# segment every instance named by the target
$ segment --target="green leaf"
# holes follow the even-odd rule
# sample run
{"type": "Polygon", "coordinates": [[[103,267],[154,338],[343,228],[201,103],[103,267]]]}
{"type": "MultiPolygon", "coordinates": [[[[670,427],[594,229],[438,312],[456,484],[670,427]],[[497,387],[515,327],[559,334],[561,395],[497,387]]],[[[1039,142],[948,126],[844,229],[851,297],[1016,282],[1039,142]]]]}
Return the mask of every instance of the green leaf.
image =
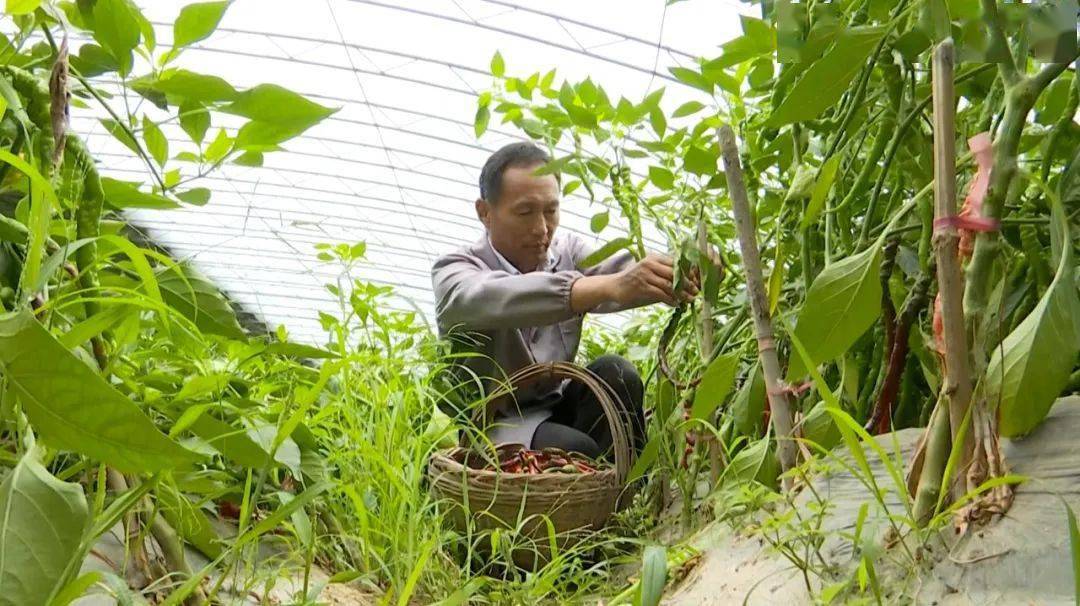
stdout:
{"type": "Polygon", "coordinates": [[[737,453],[732,459],[724,474],[725,481],[737,480],[743,482],[756,481],[772,489],[776,489],[776,482],[779,472],[778,462],[770,446],[770,439],[762,438],[753,442],[737,453]]]}
{"type": "Polygon", "coordinates": [[[887,30],[883,27],[856,27],[848,30],[823,57],[810,66],[766,122],[767,126],[775,128],[786,124],[814,119],[836,103],[844,92],[848,90],[854,77],[863,67],[868,57],[887,30]]]}
{"type": "Polygon", "coordinates": [[[189,424],[188,429],[211,446],[227,459],[247,468],[261,469],[266,466],[270,453],[244,429],[235,427],[205,412],[205,408],[194,407],[196,412],[189,416],[186,411],[183,420],[189,424]]]}
{"type": "Polygon", "coordinates": [[[202,74],[183,69],[166,69],[156,79],[146,82],[150,87],[167,95],[178,97],[193,103],[206,104],[235,100],[239,95],[236,89],[228,82],[220,77],[202,74]]]}
{"type": "Polygon", "coordinates": [[[138,313],[138,309],[129,305],[120,305],[114,304],[108,306],[102,311],[73,326],[69,331],[58,339],[64,347],[71,348],[77,347],[85,343],[92,338],[112,328],[132,315],[138,313]]]}
{"type": "Polygon", "coordinates": [[[241,166],[254,167],[262,167],[264,160],[263,152],[257,151],[246,151],[233,160],[233,163],[241,166]]]}
{"type": "Polygon", "coordinates": [[[228,302],[215,285],[186,264],[179,264],[158,273],[157,278],[163,301],[197,326],[203,333],[220,335],[232,339],[243,340],[246,336],[228,302]]]}
{"type": "Polygon", "coordinates": [[[198,398],[210,394],[219,394],[228,384],[232,375],[228,373],[223,372],[206,375],[198,375],[189,377],[175,397],[176,400],[181,400],[198,398]]]}
{"type": "Polygon", "coordinates": [[[173,47],[183,47],[204,39],[210,36],[218,25],[230,2],[226,1],[195,3],[184,6],[174,24],[173,47]]]}
{"type": "Polygon", "coordinates": [[[267,345],[265,349],[266,353],[296,358],[323,359],[338,358],[338,354],[319,348],[303,344],[288,342],[275,342],[267,345]]]}
{"type": "Polygon", "coordinates": [[[224,128],[220,128],[215,138],[207,147],[204,151],[204,156],[207,161],[213,163],[223,159],[229,153],[233,146],[234,141],[227,133],[224,128]]]}
{"type": "Polygon", "coordinates": [[[709,94],[713,93],[714,84],[701,73],[692,69],[681,67],[672,67],[668,69],[679,81],[692,87],[700,89],[709,94]]]}
{"type": "Polygon", "coordinates": [[[821,167],[819,176],[814,186],[810,200],[800,224],[800,229],[806,229],[816,221],[822,210],[826,199],[835,179],[840,162],[840,155],[835,155],[827,160],[821,167]]]}
{"type": "Polygon", "coordinates": [[[640,478],[651,468],[657,457],[663,436],[659,431],[649,439],[636,459],[627,477],[627,482],[631,483],[640,478]]]}
{"type": "Polygon", "coordinates": [[[684,157],[684,169],[691,173],[699,175],[714,175],[717,171],[717,162],[719,158],[719,148],[715,145],[711,146],[707,149],[701,147],[697,145],[691,145],[688,148],[684,157]]]}
{"type": "Polygon", "coordinates": [[[287,125],[282,125],[259,121],[250,121],[241,128],[236,139],[236,148],[247,151],[266,152],[280,150],[279,144],[285,141],[297,136],[303,132],[304,128],[287,125]]]}
{"type": "Polygon", "coordinates": [[[138,45],[141,35],[141,12],[130,0],[98,0],[93,6],[93,28],[94,38],[118,61],[120,75],[125,77],[133,65],[132,51],[138,45]]]}
{"type": "Polygon", "coordinates": [[[202,187],[192,188],[192,189],[180,192],[176,192],[176,197],[186,203],[197,206],[202,206],[208,203],[211,197],[211,192],[208,188],[202,187]]]}
{"type": "Polygon", "coordinates": [[[661,189],[668,190],[673,189],[675,177],[671,171],[663,167],[653,165],[649,167],[648,171],[649,179],[655,186],[661,189]]]}
{"type": "Polygon", "coordinates": [[[285,519],[323,493],[333,487],[333,483],[329,481],[323,481],[313,485],[292,500],[280,507],[254,527],[237,539],[236,546],[242,545],[276,528],[285,519]]]}
{"type": "Polygon", "coordinates": [[[100,119],[100,123],[120,142],[135,154],[140,154],[139,146],[126,130],[117,121],[110,119],[100,119]]]}
{"type": "Polygon", "coordinates": [[[486,106],[478,106],[474,121],[474,131],[476,138],[480,138],[487,129],[490,118],[490,109],[486,106]]]}
{"type": "MultiPolygon", "coordinates": [[[[874,323],[880,313],[881,287],[878,277],[881,253],[880,246],[873,245],[867,250],[839,261],[825,268],[814,281],[804,303],[796,324],[795,333],[799,340],[806,345],[809,357],[814,365],[839,357],[874,323]]],[[[808,370],[799,357],[792,357],[786,378],[790,381],[803,377],[808,370]]]]}
{"type": "Polygon", "coordinates": [[[338,110],[323,106],[285,88],[272,84],[260,84],[239,94],[234,102],[224,107],[222,111],[254,120],[284,127],[303,130],[315,124],[334,113],[338,110]]]}
{"type": "Polygon", "coordinates": [[[1021,323],[995,348],[986,373],[987,391],[990,402],[999,404],[1000,434],[1009,437],[1023,435],[1035,428],[1045,417],[1067,383],[1080,349],[1080,299],[1078,295],[1068,226],[1060,203],[1055,199],[1052,208],[1052,234],[1054,251],[1061,251],[1055,277],[1035,307],[1021,323]]]}
{"type": "Polygon", "coordinates": [[[695,101],[689,101],[680,106],[675,111],[672,115],[677,118],[691,115],[705,108],[705,104],[695,101]]]}
{"type": "Polygon", "coordinates": [[[0,603],[21,606],[47,605],[61,591],[66,569],[80,553],[80,544],[89,519],[88,509],[82,487],[78,484],[63,482],[54,477],[28,454],[23,457],[0,485],[0,513],[4,522],[0,525],[0,587],[4,588],[0,603]]]}
{"type": "Polygon", "coordinates": [[[224,550],[220,537],[216,532],[206,514],[170,485],[161,482],[156,493],[159,510],[166,520],[184,540],[192,545],[207,557],[213,559],[219,557],[224,550]]]}
{"type": "Polygon", "coordinates": [[[186,101],[180,105],[178,114],[181,127],[195,143],[200,144],[203,142],[205,135],[211,124],[211,119],[209,111],[200,103],[191,101],[186,101]]]}
{"type": "Polygon", "coordinates": [[[640,588],[640,606],[656,606],[660,603],[667,580],[667,551],[664,545],[648,545],[645,549],[643,555],[640,588]]]}
{"type": "Polygon", "coordinates": [[[579,268],[588,268],[598,264],[622,249],[628,248],[631,244],[630,238],[621,237],[613,240],[607,243],[589,255],[577,264],[579,268]]]}
{"type": "Polygon", "coordinates": [[[91,571],[84,574],[67,584],[56,596],[49,604],[49,606],[67,606],[82,596],[89,589],[101,581],[105,578],[102,572],[98,571],[91,571]]]}
{"type": "Polygon", "coordinates": [[[69,242],[60,247],[57,251],[50,255],[41,266],[40,274],[38,279],[31,289],[33,292],[37,292],[44,288],[48,281],[53,275],[71,255],[84,246],[93,242],[96,238],[86,238],[69,242]]]}
{"type": "Polygon", "coordinates": [[[594,215],[590,221],[590,230],[594,233],[599,233],[605,229],[609,222],[610,216],[608,211],[604,211],[594,215]]]}
{"type": "Polygon", "coordinates": [[[103,378],[65,348],[27,311],[0,315],[0,367],[18,396],[24,411],[43,440],[54,448],[76,452],[129,472],[172,469],[197,461],[195,455],[163,435],[138,406],[107,383],[103,378]]]}
{"type": "Polygon", "coordinates": [[[802,437],[826,450],[830,450],[841,442],[842,436],[840,430],[832,416],[828,412],[825,401],[819,401],[807,414],[802,422],[802,437]]]}
{"type": "Polygon", "coordinates": [[[710,421],[713,413],[731,391],[738,366],[738,357],[735,353],[716,357],[706,369],[700,383],[695,391],[691,413],[691,419],[710,421]]]}
{"type": "Polygon", "coordinates": [[[1067,514],[1067,523],[1069,531],[1069,538],[1074,586],[1074,593],[1076,604],[1080,606],[1080,528],[1078,528],[1077,519],[1075,513],[1066,501],[1062,498],[1067,514]]]}
{"type": "Polygon", "coordinates": [[[798,166],[790,184],[784,199],[785,202],[802,200],[810,197],[812,190],[815,168],[811,165],[804,163],[798,166]]]}
{"type": "Polygon", "coordinates": [[[663,138],[666,132],[667,122],[665,117],[663,111],[658,108],[654,108],[649,111],[649,118],[650,124],[658,138],[663,138]]]}
{"type": "Polygon", "coordinates": [[[105,200],[111,206],[118,209],[137,208],[160,209],[169,209],[180,208],[178,203],[162,195],[140,191],[138,183],[122,181],[107,177],[101,177],[101,183],[105,200]]]}
{"type": "Polygon", "coordinates": [[[87,43],[80,47],[77,55],[69,55],[69,62],[83,77],[92,78],[102,74],[119,70],[120,66],[118,61],[107,51],[97,44],[87,43]]]}
{"type": "Polygon", "coordinates": [[[142,134],[147,150],[160,167],[164,165],[168,157],[168,140],[159,127],[144,114],[142,122],[143,129],[142,134]]]}
{"type": "Polygon", "coordinates": [[[735,429],[742,435],[753,437],[757,437],[761,429],[762,425],[766,396],[763,374],[760,367],[760,363],[755,363],[747,379],[740,388],[732,402],[731,411],[735,429]]]}
{"type": "Polygon", "coordinates": [[[505,62],[500,52],[496,51],[491,60],[490,65],[490,70],[492,75],[498,78],[504,77],[505,71],[505,62]]]}
{"type": "Polygon", "coordinates": [[[5,12],[10,15],[19,15],[31,13],[41,4],[41,0],[7,0],[6,5],[5,12]]]}

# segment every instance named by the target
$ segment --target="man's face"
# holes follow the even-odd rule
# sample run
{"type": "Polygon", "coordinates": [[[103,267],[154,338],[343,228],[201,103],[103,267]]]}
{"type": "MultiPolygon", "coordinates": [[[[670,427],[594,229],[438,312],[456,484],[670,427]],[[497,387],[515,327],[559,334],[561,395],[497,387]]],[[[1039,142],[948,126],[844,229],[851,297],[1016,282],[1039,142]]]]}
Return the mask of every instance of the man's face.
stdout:
{"type": "Polygon", "coordinates": [[[548,250],[559,222],[560,189],[556,177],[551,174],[537,175],[533,174],[541,164],[507,168],[503,175],[501,192],[497,201],[477,200],[476,205],[477,213],[487,229],[491,241],[495,249],[523,273],[534,271],[546,263],[548,250]]]}

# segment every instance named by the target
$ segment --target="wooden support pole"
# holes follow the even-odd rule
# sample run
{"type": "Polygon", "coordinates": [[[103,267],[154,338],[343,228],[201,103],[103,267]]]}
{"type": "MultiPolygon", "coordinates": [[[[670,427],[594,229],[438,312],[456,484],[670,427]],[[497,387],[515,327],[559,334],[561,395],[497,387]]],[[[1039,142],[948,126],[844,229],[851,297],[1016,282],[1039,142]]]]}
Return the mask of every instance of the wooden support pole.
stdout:
{"type": "Polygon", "coordinates": [[[964,282],[958,254],[959,235],[955,220],[957,213],[956,203],[955,108],[954,79],[954,46],[951,39],[946,39],[934,49],[932,79],[933,90],[934,194],[935,214],[933,247],[936,258],[944,342],[945,371],[942,389],[948,401],[951,436],[954,445],[972,396],[972,386],[968,344],[963,311],[964,282]]]}
{"type": "MultiPolygon", "coordinates": [[[[792,407],[781,376],[774,336],[756,236],[756,226],[750,208],[734,133],[729,124],[719,128],[719,137],[729,193],[732,200],[732,205],[747,283],[747,290],[758,346],[758,350],[771,412],[770,416],[777,440],[778,454],[782,470],[786,472],[796,464],[797,450],[792,434],[793,424],[792,407]]],[[[785,478],[784,488],[789,490],[791,483],[790,478],[785,478]]]]}

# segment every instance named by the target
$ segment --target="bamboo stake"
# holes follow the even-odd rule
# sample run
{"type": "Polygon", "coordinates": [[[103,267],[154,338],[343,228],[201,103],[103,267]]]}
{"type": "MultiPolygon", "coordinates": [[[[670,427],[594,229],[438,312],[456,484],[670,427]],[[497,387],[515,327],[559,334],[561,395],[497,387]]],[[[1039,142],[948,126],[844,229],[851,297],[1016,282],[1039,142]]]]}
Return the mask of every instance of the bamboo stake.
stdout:
{"type": "Polygon", "coordinates": [[[972,397],[969,353],[963,311],[964,283],[958,255],[959,234],[956,225],[950,221],[956,214],[955,106],[954,85],[954,47],[951,39],[946,39],[934,50],[932,79],[933,89],[933,127],[935,179],[934,183],[935,221],[932,243],[936,258],[945,350],[945,369],[942,390],[948,400],[951,434],[954,444],[972,397]]]}
{"type": "MultiPolygon", "coordinates": [[[[714,328],[712,316],[712,306],[710,301],[702,295],[700,315],[701,336],[700,343],[702,360],[709,361],[713,351],[714,343],[714,328]]],[[[722,469],[720,446],[715,435],[710,432],[701,432],[705,434],[710,465],[710,476],[711,486],[715,487],[719,481],[722,469]]],[[[711,259],[709,247],[707,220],[703,215],[698,226],[698,248],[703,259],[711,259]]],[[[703,281],[706,276],[702,276],[703,281]]]]}
{"type": "MultiPolygon", "coordinates": [[[[729,193],[731,199],[747,283],[747,288],[751,311],[754,322],[759,354],[771,412],[770,416],[777,439],[779,460],[784,473],[795,466],[797,453],[796,445],[792,437],[792,408],[781,376],[766,292],[763,279],[755,225],[750,208],[734,133],[729,124],[719,128],[719,137],[729,193]]],[[[791,489],[791,479],[785,477],[784,488],[791,489]]]]}

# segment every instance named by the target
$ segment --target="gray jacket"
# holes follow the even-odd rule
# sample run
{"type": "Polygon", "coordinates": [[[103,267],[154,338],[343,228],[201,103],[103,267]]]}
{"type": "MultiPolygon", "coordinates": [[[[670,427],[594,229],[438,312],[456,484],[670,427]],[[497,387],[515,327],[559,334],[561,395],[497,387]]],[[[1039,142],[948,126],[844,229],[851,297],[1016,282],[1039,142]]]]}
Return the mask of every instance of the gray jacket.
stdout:
{"type": "MultiPolygon", "coordinates": [[[[550,249],[549,263],[543,270],[522,274],[511,273],[485,236],[473,244],[441,257],[435,262],[432,272],[439,336],[453,338],[456,351],[470,351],[480,355],[465,357],[464,364],[478,376],[497,381],[528,365],[538,362],[573,361],[580,342],[583,316],[570,308],[570,292],[575,281],[581,277],[617,273],[635,262],[630,253],[620,253],[584,270],[578,266],[591,252],[580,238],[570,232],[555,237],[550,249]]],[[[536,384],[516,394],[517,407],[508,402],[494,412],[497,425],[487,433],[494,443],[515,442],[529,446],[536,426],[551,415],[550,408],[561,395],[565,382],[536,384]]],[[[613,304],[605,304],[591,311],[598,313],[621,311],[623,307],[613,304]]]]}

